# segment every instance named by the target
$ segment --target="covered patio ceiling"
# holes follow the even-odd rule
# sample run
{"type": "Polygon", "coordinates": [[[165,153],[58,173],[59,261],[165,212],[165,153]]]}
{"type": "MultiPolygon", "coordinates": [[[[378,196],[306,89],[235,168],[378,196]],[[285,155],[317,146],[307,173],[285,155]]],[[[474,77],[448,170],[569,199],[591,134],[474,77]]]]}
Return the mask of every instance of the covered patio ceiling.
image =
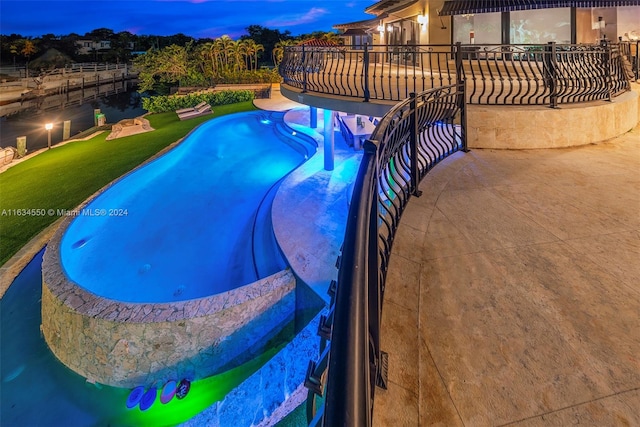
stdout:
{"type": "Polygon", "coordinates": [[[576,7],[583,8],[598,7],[636,6],[640,5],[640,0],[449,0],[444,3],[440,16],[496,12],[504,12],[518,10],[528,10],[549,8],[576,7]]]}

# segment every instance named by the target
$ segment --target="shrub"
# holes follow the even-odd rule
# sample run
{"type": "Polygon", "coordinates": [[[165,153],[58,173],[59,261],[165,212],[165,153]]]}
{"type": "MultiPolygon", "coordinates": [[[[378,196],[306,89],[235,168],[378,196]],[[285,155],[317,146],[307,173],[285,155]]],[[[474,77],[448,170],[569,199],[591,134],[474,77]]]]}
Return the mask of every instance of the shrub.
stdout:
{"type": "Polygon", "coordinates": [[[266,83],[277,83],[281,82],[282,78],[276,69],[260,69],[258,70],[251,70],[231,71],[224,73],[220,73],[213,79],[219,84],[243,84],[266,83]]]}
{"type": "Polygon", "coordinates": [[[206,102],[211,106],[232,104],[241,102],[252,101],[254,98],[254,92],[250,90],[227,90],[218,92],[205,92],[182,95],[158,96],[154,96],[142,99],[142,105],[144,109],[152,113],[156,113],[169,112],[184,108],[190,108],[202,102],[206,102]]]}

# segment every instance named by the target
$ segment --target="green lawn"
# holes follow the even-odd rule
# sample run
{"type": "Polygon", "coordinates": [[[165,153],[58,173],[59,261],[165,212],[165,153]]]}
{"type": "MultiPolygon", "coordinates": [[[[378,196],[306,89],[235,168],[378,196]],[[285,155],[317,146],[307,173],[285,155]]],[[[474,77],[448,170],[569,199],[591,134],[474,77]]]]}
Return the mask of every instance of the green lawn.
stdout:
{"type": "Polygon", "coordinates": [[[214,107],[214,114],[183,121],[179,121],[175,113],[156,114],[147,116],[155,131],[107,141],[108,131],[86,141],[75,141],[42,153],[11,168],[0,174],[0,265],[2,265],[36,235],[59,218],[57,211],[74,209],[95,192],[142,163],[172,143],[183,137],[197,125],[214,117],[243,111],[256,110],[251,101],[241,103],[214,107]],[[51,215],[52,208],[57,214],[51,215]]]}

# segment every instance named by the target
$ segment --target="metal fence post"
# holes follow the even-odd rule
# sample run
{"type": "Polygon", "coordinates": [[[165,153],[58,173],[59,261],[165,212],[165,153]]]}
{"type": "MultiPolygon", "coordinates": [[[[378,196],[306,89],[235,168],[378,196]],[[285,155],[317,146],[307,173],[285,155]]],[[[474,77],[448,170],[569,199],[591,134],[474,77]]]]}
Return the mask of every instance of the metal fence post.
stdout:
{"type": "Polygon", "coordinates": [[[460,111],[461,128],[461,132],[462,152],[469,152],[468,146],[467,139],[467,128],[466,89],[466,84],[464,78],[461,83],[458,84],[458,92],[459,90],[458,100],[460,111]]]}
{"type": "MultiPolygon", "coordinates": [[[[369,426],[372,425],[373,406],[376,386],[388,390],[388,354],[380,349],[380,334],[383,302],[384,296],[384,279],[380,270],[379,253],[379,231],[378,227],[379,215],[379,203],[372,202],[370,207],[369,218],[369,228],[367,276],[367,301],[368,307],[367,314],[368,332],[370,356],[369,363],[370,387],[368,391],[369,397],[368,401],[369,411],[369,426]]],[[[378,171],[375,176],[380,176],[378,171]]]]}
{"type": "Polygon", "coordinates": [[[364,71],[364,80],[363,84],[364,90],[364,102],[369,102],[370,96],[369,83],[368,79],[369,75],[369,58],[368,43],[364,43],[364,53],[363,57],[364,65],[363,63],[364,71]]]}
{"type": "Polygon", "coordinates": [[[453,48],[453,54],[455,55],[456,73],[456,80],[459,85],[464,79],[464,71],[462,63],[462,55],[461,42],[457,42],[453,48]]]}
{"type": "Polygon", "coordinates": [[[607,100],[612,102],[612,74],[613,72],[612,67],[613,63],[612,58],[611,45],[608,40],[601,40],[600,45],[604,50],[603,59],[603,65],[602,70],[605,74],[604,79],[606,83],[607,88],[607,100]]]}
{"type": "Polygon", "coordinates": [[[556,42],[548,42],[548,45],[546,47],[545,62],[546,79],[550,92],[550,108],[557,108],[557,86],[556,74],[557,65],[556,42]]]}
{"type": "Polygon", "coordinates": [[[418,135],[417,102],[416,94],[412,92],[410,95],[410,139],[409,141],[410,147],[411,184],[411,194],[418,197],[422,194],[418,188],[420,180],[418,165],[418,154],[417,145],[418,135]]]}
{"type": "Polygon", "coordinates": [[[633,55],[633,70],[636,80],[640,79],[640,41],[636,41],[636,48],[635,55],[633,55]]]}
{"type": "Polygon", "coordinates": [[[307,92],[307,78],[306,59],[305,46],[303,43],[302,48],[302,59],[301,64],[302,62],[303,82],[303,88],[302,92],[304,93],[307,92]]]}

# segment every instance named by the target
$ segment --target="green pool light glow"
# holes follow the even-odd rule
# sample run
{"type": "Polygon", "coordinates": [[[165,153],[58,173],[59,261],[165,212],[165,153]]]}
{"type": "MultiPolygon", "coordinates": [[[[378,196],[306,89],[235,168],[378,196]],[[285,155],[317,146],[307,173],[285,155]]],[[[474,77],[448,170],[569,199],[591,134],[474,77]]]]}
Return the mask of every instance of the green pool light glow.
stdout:
{"type": "Polygon", "coordinates": [[[160,427],[165,426],[174,426],[186,421],[205,410],[214,403],[221,400],[230,392],[248,378],[259,369],[279,351],[285,344],[279,347],[270,349],[259,356],[244,364],[218,375],[192,382],[187,396],[183,399],[174,398],[166,404],[160,403],[160,395],[161,389],[158,390],[158,395],[152,406],[144,412],[140,410],[138,406],[130,410],[126,409],[126,401],[129,391],[123,394],[120,413],[115,422],[119,425],[126,425],[139,426],[144,425],[160,427]]]}

